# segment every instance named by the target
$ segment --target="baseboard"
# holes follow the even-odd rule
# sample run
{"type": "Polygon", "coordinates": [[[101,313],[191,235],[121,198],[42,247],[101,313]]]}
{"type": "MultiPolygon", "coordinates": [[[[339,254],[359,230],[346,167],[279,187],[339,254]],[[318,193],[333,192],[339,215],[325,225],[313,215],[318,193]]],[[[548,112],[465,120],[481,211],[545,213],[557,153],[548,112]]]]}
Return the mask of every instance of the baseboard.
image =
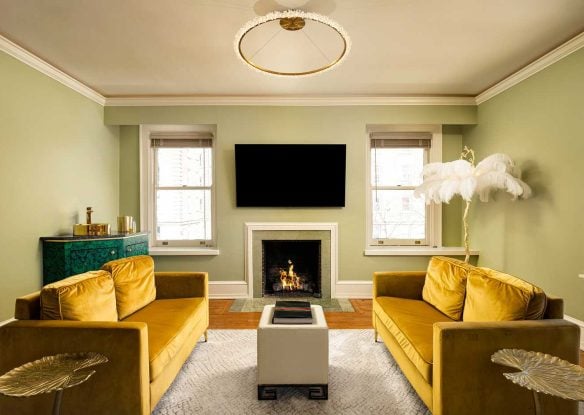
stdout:
{"type": "Polygon", "coordinates": [[[564,315],[564,319],[578,325],[580,328],[580,349],[584,351],[584,321],[579,320],[574,318],[567,315],[564,315]]]}
{"type": "Polygon", "coordinates": [[[209,281],[208,285],[209,287],[209,298],[214,299],[225,299],[244,298],[248,298],[248,284],[244,281],[209,281]]]}
{"type": "Polygon", "coordinates": [[[0,322],[0,327],[5,325],[11,322],[16,321],[16,319],[14,318],[10,318],[6,320],[0,322]]]}
{"type": "Polygon", "coordinates": [[[349,280],[347,281],[337,281],[335,289],[335,298],[345,298],[364,299],[368,299],[372,298],[372,281],[349,280]]]}

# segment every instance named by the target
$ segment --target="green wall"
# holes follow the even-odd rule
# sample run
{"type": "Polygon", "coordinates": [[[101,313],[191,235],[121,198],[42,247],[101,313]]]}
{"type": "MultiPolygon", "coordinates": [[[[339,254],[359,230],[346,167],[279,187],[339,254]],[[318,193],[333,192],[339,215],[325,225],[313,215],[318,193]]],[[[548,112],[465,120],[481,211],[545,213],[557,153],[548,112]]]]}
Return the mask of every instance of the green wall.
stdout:
{"type": "Polygon", "coordinates": [[[534,198],[512,202],[507,194],[500,193],[489,203],[476,202],[471,209],[471,245],[481,251],[479,265],[496,268],[521,277],[539,285],[548,292],[564,298],[566,314],[584,321],[584,280],[578,278],[578,274],[584,274],[584,196],[582,181],[584,177],[584,51],[583,48],[501,94],[480,105],[478,109],[478,126],[463,128],[464,143],[474,149],[479,160],[492,153],[501,152],[509,154],[524,171],[524,179],[534,190],[534,198]]]}
{"type": "MultiPolygon", "coordinates": [[[[139,183],[138,124],[217,124],[216,162],[218,247],[221,253],[217,256],[156,256],[156,265],[158,270],[196,270],[210,272],[210,280],[244,280],[244,222],[283,221],[334,222],[339,223],[339,280],[370,280],[374,271],[426,269],[428,257],[365,257],[363,253],[366,238],[365,225],[366,124],[473,124],[476,120],[476,107],[468,106],[455,107],[447,106],[420,107],[416,106],[366,107],[190,107],[106,107],[106,124],[122,125],[120,135],[120,213],[139,217],[139,183]],[[234,143],[343,143],[347,145],[347,183],[346,208],[300,208],[235,208],[234,143]]],[[[445,223],[451,225],[444,235],[444,242],[451,246],[460,246],[460,204],[455,202],[444,209],[445,223]]],[[[463,136],[459,127],[447,127],[443,137],[444,158],[459,158],[463,136]]],[[[301,161],[290,161],[297,164],[301,169],[301,161]]]]}
{"type": "Polygon", "coordinates": [[[3,243],[0,252],[0,321],[14,316],[14,298],[39,289],[42,283],[40,237],[71,232],[73,222],[85,221],[84,210],[87,205],[95,209],[94,221],[114,223],[118,209],[118,161],[119,149],[118,128],[103,124],[103,107],[93,102],[67,87],[5,54],[0,51],[0,124],[1,128],[0,175],[0,213],[3,243]]]}

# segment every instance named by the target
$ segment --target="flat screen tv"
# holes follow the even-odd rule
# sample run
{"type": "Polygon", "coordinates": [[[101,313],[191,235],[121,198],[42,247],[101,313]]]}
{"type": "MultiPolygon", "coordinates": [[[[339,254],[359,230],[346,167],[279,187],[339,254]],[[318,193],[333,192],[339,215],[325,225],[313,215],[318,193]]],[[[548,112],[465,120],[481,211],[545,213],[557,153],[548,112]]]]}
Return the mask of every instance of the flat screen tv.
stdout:
{"type": "Polygon", "coordinates": [[[345,201],[346,145],[336,144],[235,144],[236,187],[236,206],[241,207],[344,207],[345,201]]]}

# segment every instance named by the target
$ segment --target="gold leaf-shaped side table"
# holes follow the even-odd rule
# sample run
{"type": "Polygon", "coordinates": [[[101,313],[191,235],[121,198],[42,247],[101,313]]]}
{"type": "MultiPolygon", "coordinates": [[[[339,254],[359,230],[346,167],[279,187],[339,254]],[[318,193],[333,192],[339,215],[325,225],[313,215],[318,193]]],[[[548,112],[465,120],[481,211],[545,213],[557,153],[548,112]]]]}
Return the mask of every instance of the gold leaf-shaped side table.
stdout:
{"type": "Polygon", "coordinates": [[[520,372],[510,373],[503,373],[505,377],[514,383],[533,391],[535,410],[536,415],[543,414],[537,393],[543,393],[571,400],[584,401],[584,368],[548,354],[517,349],[502,349],[492,355],[491,360],[495,363],[520,369],[520,372]]]}
{"type": "Polygon", "coordinates": [[[53,415],[59,415],[63,390],[79,385],[89,379],[96,372],[90,367],[108,362],[108,358],[98,353],[89,352],[87,353],[76,353],[47,356],[35,361],[24,364],[0,376],[0,394],[15,397],[27,397],[56,391],[53,407],[53,415]]]}

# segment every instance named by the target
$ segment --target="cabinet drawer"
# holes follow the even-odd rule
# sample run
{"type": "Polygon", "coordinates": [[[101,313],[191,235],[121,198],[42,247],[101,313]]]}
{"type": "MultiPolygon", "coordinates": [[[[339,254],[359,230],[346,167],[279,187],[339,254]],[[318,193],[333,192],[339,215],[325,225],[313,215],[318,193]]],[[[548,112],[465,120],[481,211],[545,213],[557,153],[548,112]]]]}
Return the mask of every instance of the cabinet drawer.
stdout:
{"type": "Polygon", "coordinates": [[[148,255],[149,252],[148,247],[148,243],[149,242],[145,241],[144,242],[134,243],[136,244],[127,245],[125,248],[125,256],[127,257],[141,255],[148,255]]]}
{"type": "Polygon", "coordinates": [[[70,257],[71,271],[72,275],[81,273],[92,270],[98,270],[104,263],[125,256],[120,252],[121,244],[117,241],[98,241],[101,243],[87,244],[79,244],[79,246],[73,246],[70,252],[70,257]]]}

